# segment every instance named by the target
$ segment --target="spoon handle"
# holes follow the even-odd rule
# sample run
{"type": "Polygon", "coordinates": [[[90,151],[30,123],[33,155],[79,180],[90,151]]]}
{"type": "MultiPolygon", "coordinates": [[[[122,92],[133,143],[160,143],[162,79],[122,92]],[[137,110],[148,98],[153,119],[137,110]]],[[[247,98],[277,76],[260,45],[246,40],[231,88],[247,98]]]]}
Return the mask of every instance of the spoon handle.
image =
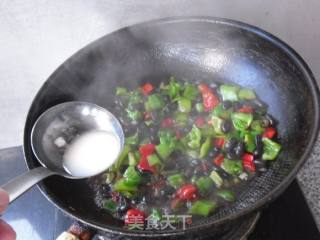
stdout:
{"type": "Polygon", "coordinates": [[[12,202],[30,188],[37,183],[47,177],[55,174],[57,174],[53,172],[44,167],[37,167],[21,175],[16,177],[8,182],[2,186],[0,187],[3,188],[9,195],[9,199],[10,203],[12,202]]]}

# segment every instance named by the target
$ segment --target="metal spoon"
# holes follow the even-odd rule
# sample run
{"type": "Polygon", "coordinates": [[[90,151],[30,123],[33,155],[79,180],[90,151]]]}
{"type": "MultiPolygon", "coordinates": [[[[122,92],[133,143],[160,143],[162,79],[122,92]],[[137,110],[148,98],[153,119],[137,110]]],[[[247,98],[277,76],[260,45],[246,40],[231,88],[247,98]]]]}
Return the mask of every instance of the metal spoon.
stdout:
{"type": "MultiPolygon", "coordinates": [[[[124,144],[124,136],[122,128],[115,116],[105,109],[95,104],[84,102],[67,102],[55,106],[47,110],[38,118],[33,127],[31,135],[31,143],[34,154],[42,166],[33,169],[15,178],[2,186],[2,188],[9,193],[10,203],[35,184],[47,177],[53,175],[60,175],[67,178],[77,179],[82,177],[77,177],[70,174],[63,168],[63,157],[65,149],[74,138],[90,131],[99,130],[110,132],[120,140],[116,144],[121,144],[120,149],[120,153],[124,144]]],[[[106,170],[107,169],[101,169],[100,173],[106,170]]],[[[109,162],[113,162],[117,159],[113,159],[109,162]]]]}

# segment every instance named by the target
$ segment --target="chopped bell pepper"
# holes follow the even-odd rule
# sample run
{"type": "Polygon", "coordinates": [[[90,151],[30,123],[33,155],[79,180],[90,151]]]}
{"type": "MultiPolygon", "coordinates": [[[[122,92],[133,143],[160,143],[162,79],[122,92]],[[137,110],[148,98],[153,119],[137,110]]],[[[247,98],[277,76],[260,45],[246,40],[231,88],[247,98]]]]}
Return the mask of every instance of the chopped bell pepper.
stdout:
{"type": "Polygon", "coordinates": [[[262,136],[262,137],[271,139],[272,138],[276,135],[276,131],[275,128],[271,127],[267,127],[269,128],[266,128],[262,136]]]}
{"type": "Polygon", "coordinates": [[[177,188],[181,187],[185,182],[184,177],[180,174],[176,174],[172,175],[167,178],[168,182],[172,187],[177,188]]]}
{"type": "Polygon", "coordinates": [[[281,149],[281,145],[267,138],[262,138],[263,145],[263,152],[262,159],[265,160],[274,160],[278,155],[281,149]]]}
{"type": "Polygon", "coordinates": [[[225,171],[231,175],[238,175],[242,173],[243,171],[242,161],[236,160],[224,159],[224,161],[222,163],[221,168],[225,171]]]}
{"type": "Polygon", "coordinates": [[[184,87],[183,97],[187,98],[192,101],[192,100],[196,99],[196,98],[198,94],[199,93],[197,88],[192,84],[188,83],[186,83],[184,87]]]}
{"type": "Polygon", "coordinates": [[[179,111],[185,113],[189,113],[191,110],[191,100],[187,98],[183,97],[181,97],[178,101],[178,105],[179,111]]]}
{"type": "Polygon", "coordinates": [[[256,96],[254,91],[250,89],[240,89],[239,93],[238,91],[238,96],[240,99],[251,100],[256,99],[256,96]]]}
{"type": "Polygon", "coordinates": [[[223,180],[217,171],[213,171],[210,173],[210,177],[218,189],[219,188],[223,185],[223,180]]]}
{"type": "Polygon", "coordinates": [[[204,107],[203,103],[196,103],[195,107],[197,111],[197,112],[201,113],[204,112],[204,107]]]}
{"type": "Polygon", "coordinates": [[[250,126],[251,129],[253,134],[256,135],[262,134],[264,132],[264,128],[263,128],[260,120],[253,120],[250,126]]]}
{"type": "Polygon", "coordinates": [[[210,149],[211,143],[211,138],[209,137],[207,137],[204,143],[201,145],[199,157],[201,158],[205,158],[208,154],[210,149]]]}
{"type": "Polygon", "coordinates": [[[192,129],[187,135],[187,141],[188,139],[187,145],[192,149],[196,149],[200,148],[201,137],[201,133],[200,129],[193,125],[192,129]]]}
{"type": "Polygon", "coordinates": [[[217,190],[217,195],[226,201],[231,202],[235,201],[236,198],[234,193],[232,191],[228,190],[217,190]]]}
{"type": "Polygon", "coordinates": [[[220,118],[216,116],[211,116],[210,124],[213,126],[214,130],[216,133],[222,135],[220,134],[224,134],[223,133],[221,129],[222,123],[223,125],[223,120],[220,118]]]}
{"type": "Polygon", "coordinates": [[[137,145],[139,141],[139,137],[137,131],[135,134],[129,137],[125,138],[125,143],[128,145],[137,145]]]}
{"type": "Polygon", "coordinates": [[[165,104],[163,98],[158,94],[151,94],[150,96],[149,94],[147,101],[145,103],[145,108],[147,112],[153,111],[155,110],[159,110],[163,108],[165,104]]]}
{"type": "Polygon", "coordinates": [[[200,177],[196,182],[197,187],[201,195],[205,195],[209,191],[213,184],[213,182],[211,178],[209,177],[200,177]]]}
{"type": "Polygon", "coordinates": [[[206,123],[205,124],[205,119],[203,117],[199,116],[200,117],[197,117],[195,121],[195,125],[199,128],[202,128],[206,123]]]}
{"type": "Polygon", "coordinates": [[[221,154],[219,154],[214,158],[213,163],[218,166],[220,167],[222,164],[224,160],[224,155],[220,153],[221,154]]]}
{"type": "Polygon", "coordinates": [[[250,106],[245,105],[243,106],[239,109],[236,111],[243,113],[253,113],[253,108],[250,106]]]}
{"type": "Polygon", "coordinates": [[[162,164],[160,159],[159,158],[156,154],[152,154],[148,156],[147,155],[147,159],[150,166],[160,165],[162,164]]]}
{"type": "Polygon", "coordinates": [[[169,128],[173,126],[173,119],[169,117],[167,118],[166,118],[162,121],[161,126],[161,127],[165,128],[169,128]]]}
{"type": "Polygon", "coordinates": [[[221,103],[219,104],[213,109],[212,114],[213,115],[223,119],[227,119],[230,118],[231,112],[232,114],[232,110],[231,108],[227,110],[223,109],[223,107],[221,103]]]}
{"type": "Polygon", "coordinates": [[[256,168],[255,169],[254,158],[253,154],[246,153],[242,156],[243,166],[243,167],[251,172],[255,172],[256,168]]]}
{"type": "Polygon", "coordinates": [[[222,148],[224,145],[225,141],[226,140],[222,137],[218,138],[215,138],[213,142],[213,145],[218,148],[222,148]]]}
{"type": "Polygon", "coordinates": [[[112,213],[115,213],[117,208],[117,203],[115,202],[111,199],[107,199],[104,203],[103,205],[105,206],[103,207],[112,213]]]}
{"type": "Polygon", "coordinates": [[[141,182],[142,179],[141,176],[136,170],[134,166],[129,166],[124,173],[123,176],[126,180],[126,182],[130,185],[136,186],[137,185],[141,182]]]}
{"type": "Polygon", "coordinates": [[[253,115],[252,114],[244,113],[233,113],[231,116],[232,121],[235,128],[236,129],[240,131],[243,131],[247,129],[250,125],[253,119],[253,115]]]}
{"type": "Polygon", "coordinates": [[[138,190],[137,185],[134,185],[126,180],[127,179],[123,178],[115,182],[115,184],[113,186],[113,190],[117,192],[136,192],[138,190]]]}
{"type": "Polygon", "coordinates": [[[254,136],[250,133],[245,133],[244,136],[244,140],[246,151],[252,153],[256,148],[254,136]]]}
{"type": "Polygon", "coordinates": [[[188,201],[196,199],[198,196],[198,191],[195,185],[191,184],[188,184],[184,185],[180,188],[177,190],[176,194],[178,198],[179,199],[183,201],[188,201]]]}
{"type": "Polygon", "coordinates": [[[128,92],[126,88],[121,87],[117,87],[116,90],[116,95],[126,95],[128,92]]]}
{"type": "Polygon", "coordinates": [[[143,85],[141,89],[143,94],[143,95],[147,96],[148,95],[153,91],[154,87],[151,83],[147,83],[143,85]]]}
{"type": "Polygon", "coordinates": [[[176,112],[174,115],[174,121],[177,125],[182,127],[186,125],[188,122],[188,115],[186,113],[176,112]]]}
{"type": "Polygon", "coordinates": [[[209,87],[209,86],[203,83],[199,85],[198,88],[202,95],[203,103],[205,111],[209,112],[210,111],[216,107],[219,103],[219,99],[218,98],[209,87]]]}
{"type": "Polygon", "coordinates": [[[215,202],[211,201],[201,200],[197,200],[199,201],[194,202],[188,212],[190,214],[196,215],[207,216],[211,213],[216,209],[217,205],[215,202]]]}
{"type": "Polygon", "coordinates": [[[239,87],[234,85],[230,85],[224,84],[225,85],[221,85],[219,89],[220,89],[220,93],[222,97],[223,101],[228,101],[226,100],[233,101],[238,101],[238,95],[239,87]]]}

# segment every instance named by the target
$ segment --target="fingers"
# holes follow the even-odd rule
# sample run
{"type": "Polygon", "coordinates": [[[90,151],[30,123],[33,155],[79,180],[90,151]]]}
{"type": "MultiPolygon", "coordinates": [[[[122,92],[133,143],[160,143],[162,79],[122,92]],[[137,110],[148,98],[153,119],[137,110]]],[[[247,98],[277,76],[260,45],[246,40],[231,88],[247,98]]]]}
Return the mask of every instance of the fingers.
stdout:
{"type": "Polygon", "coordinates": [[[9,225],[2,220],[0,218],[0,239],[3,240],[15,240],[16,238],[16,234],[15,232],[10,225],[9,225]]]}
{"type": "Polygon", "coordinates": [[[2,214],[7,207],[9,203],[9,197],[7,193],[2,189],[0,187],[0,214],[2,214]]]}

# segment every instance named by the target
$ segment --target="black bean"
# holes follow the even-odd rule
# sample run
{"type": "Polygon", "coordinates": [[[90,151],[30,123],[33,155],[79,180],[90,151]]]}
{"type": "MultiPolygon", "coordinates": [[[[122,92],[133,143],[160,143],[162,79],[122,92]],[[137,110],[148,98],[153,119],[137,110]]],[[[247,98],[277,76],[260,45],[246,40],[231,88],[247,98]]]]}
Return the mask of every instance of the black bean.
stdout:
{"type": "Polygon", "coordinates": [[[221,129],[223,133],[227,133],[231,131],[230,130],[232,129],[232,124],[230,120],[224,120],[221,126],[221,129]]]}
{"type": "Polygon", "coordinates": [[[233,105],[233,109],[236,110],[241,108],[242,106],[243,105],[239,102],[234,102],[233,105]]]}
{"type": "Polygon", "coordinates": [[[228,100],[224,101],[222,103],[222,109],[227,110],[232,107],[232,102],[228,100]]]}
{"type": "Polygon", "coordinates": [[[245,148],[245,144],[242,142],[238,142],[234,149],[234,153],[236,157],[237,158],[241,158],[244,152],[245,148]]]}
{"type": "Polygon", "coordinates": [[[124,213],[129,209],[130,209],[130,200],[125,197],[121,196],[120,197],[119,202],[117,206],[117,212],[124,213]]]}
{"type": "Polygon", "coordinates": [[[162,190],[161,188],[160,194],[163,196],[168,196],[168,197],[172,195],[174,193],[175,193],[176,190],[171,186],[170,185],[166,185],[162,190]]]}
{"type": "Polygon", "coordinates": [[[256,148],[254,152],[254,154],[256,157],[260,157],[263,152],[263,146],[262,139],[261,135],[256,135],[255,138],[255,142],[256,148]]]}
{"type": "Polygon", "coordinates": [[[229,141],[228,139],[224,145],[225,150],[228,151],[233,149],[237,143],[237,140],[234,138],[230,138],[229,141]]]}
{"type": "Polygon", "coordinates": [[[235,157],[235,155],[233,151],[231,150],[227,152],[226,151],[225,157],[228,159],[234,159],[235,157]]]}

